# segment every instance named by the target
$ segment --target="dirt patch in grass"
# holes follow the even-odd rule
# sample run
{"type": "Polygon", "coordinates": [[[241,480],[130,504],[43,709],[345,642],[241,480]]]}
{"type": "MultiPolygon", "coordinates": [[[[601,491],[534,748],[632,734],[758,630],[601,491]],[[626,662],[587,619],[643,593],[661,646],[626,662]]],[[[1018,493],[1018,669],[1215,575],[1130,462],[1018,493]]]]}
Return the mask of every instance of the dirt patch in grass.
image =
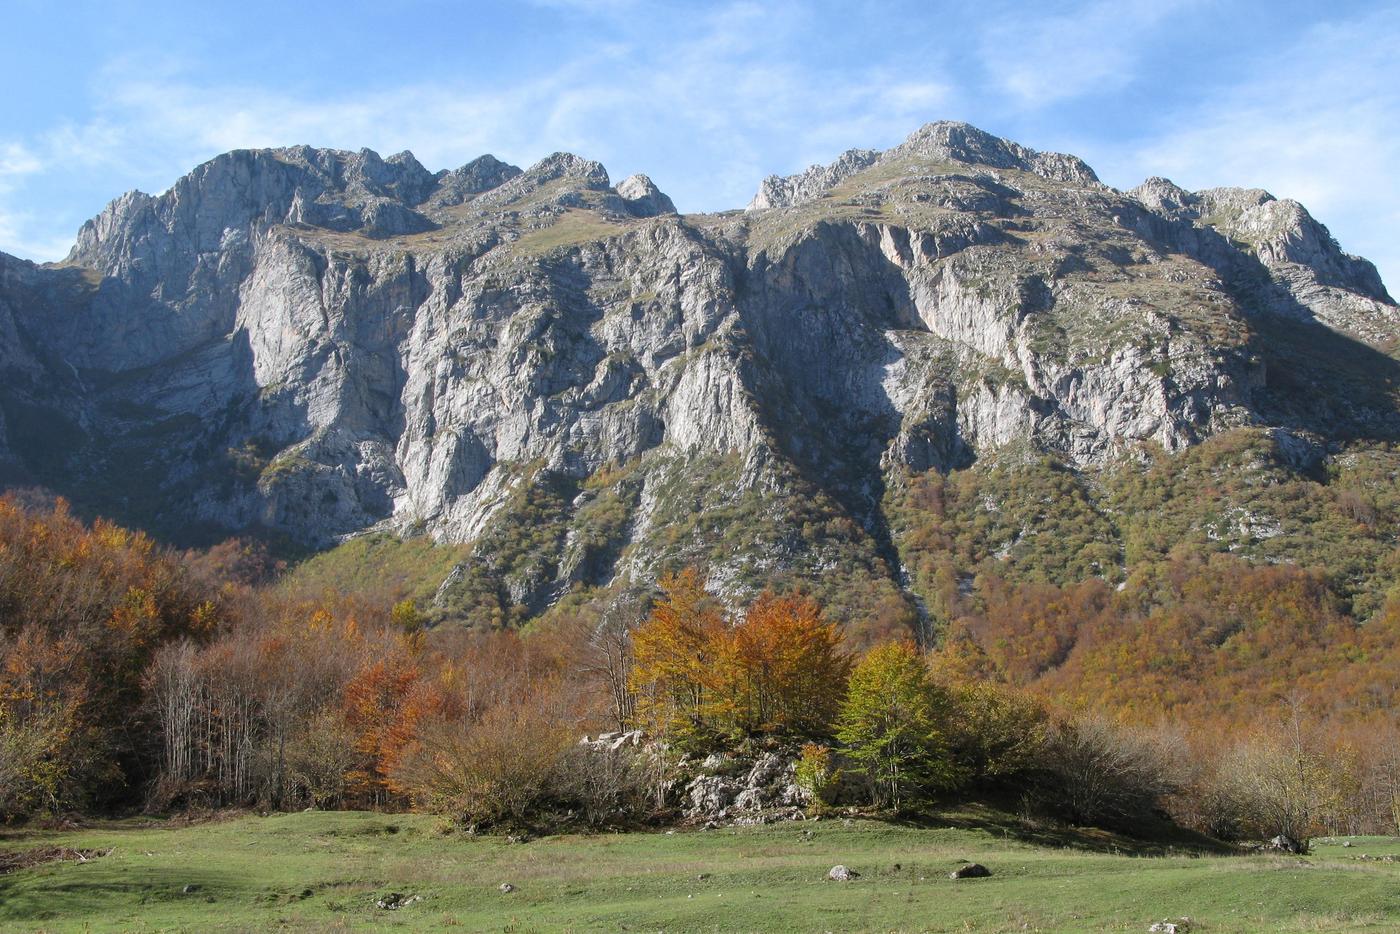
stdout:
{"type": "Polygon", "coordinates": [[[60,846],[48,846],[19,851],[0,851],[0,875],[52,862],[66,862],[85,863],[111,854],[113,848],[101,849],[85,849],[60,846]]]}

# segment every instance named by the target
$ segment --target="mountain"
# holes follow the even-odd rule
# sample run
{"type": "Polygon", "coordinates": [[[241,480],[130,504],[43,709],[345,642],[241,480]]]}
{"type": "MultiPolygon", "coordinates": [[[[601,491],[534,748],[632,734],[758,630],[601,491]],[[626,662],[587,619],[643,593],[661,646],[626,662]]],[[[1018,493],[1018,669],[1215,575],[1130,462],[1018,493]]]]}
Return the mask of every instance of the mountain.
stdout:
{"type": "Polygon", "coordinates": [[[987,572],[1028,579],[1125,578],[1138,562],[1186,542],[1259,560],[1318,563],[1320,540],[1352,555],[1340,590],[1365,602],[1390,587],[1395,536],[1386,520],[1333,528],[1293,507],[1311,495],[1339,515],[1384,512],[1400,435],[1399,311],[1370,262],[1347,254],[1301,205],[1252,189],[1184,190],[1160,177],[1117,192],[1074,156],[1037,152],[960,123],[938,122],[886,152],[851,150],[829,166],[764,180],[747,210],[683,216],[645,175],[613,185],[601,164],[560,152],[523,171],[485,155],[454,171],[429,172],[412,156],[295,148],[230,152],[200,166],[161,195],[125,194],[83,227],[66,261],[40,266],[0,254],[0,480],[66,494],[78,505],[190,542],[258,530],[302,549],[323,549],[371,530],[464,546],[462,561],[431,588],[440,618],[518,620],[540,613],[576,587],[651,579],[660,568],[703,562],[716,590],[737,596],[773,582],[806,582],[843,618],[918,621],[987,572]]]}

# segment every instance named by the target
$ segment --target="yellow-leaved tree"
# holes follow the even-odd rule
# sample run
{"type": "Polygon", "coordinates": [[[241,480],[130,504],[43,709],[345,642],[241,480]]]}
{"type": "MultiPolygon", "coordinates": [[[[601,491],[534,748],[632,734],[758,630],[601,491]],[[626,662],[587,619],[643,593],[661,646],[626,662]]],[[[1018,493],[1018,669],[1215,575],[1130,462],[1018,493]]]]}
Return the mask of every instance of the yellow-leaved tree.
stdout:
{"type": "Polygon", "coordinates": [[[649,617],[633,634],[634,667],[631,673],[632,687],[637,696],[637,716],[641,724],[655,735],[670,737],[683,745],[706,739],[714,730],[709,708],[716,702],[716,690],[722,681],[718,667],[725,650],[726,627],[719,605],[706,593],[700,571],[689,567],[678,574],[668,574],[659,581],[664,596],[654,603],[649,617]]]}

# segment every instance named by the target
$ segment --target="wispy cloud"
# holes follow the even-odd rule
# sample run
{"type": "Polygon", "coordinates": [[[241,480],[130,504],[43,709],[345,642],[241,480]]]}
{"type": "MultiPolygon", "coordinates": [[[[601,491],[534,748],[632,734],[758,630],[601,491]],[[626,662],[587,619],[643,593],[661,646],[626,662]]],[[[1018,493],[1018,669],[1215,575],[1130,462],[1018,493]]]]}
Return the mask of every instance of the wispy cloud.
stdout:
{"type": "Polygon", "coordinates": [[[1330,227],[1344,248],[1374,260],[1393,287],[1400,278],[1400,242],[1395,235],[1400,214],[1400,138],[1395,125],[1400,112],[1400,61],[1391,51],[1400,37],[1400,10],[1393,9],[1314,28],[1286,49],[1274,49],[1256,71],[1258,78],[1224,90],[1197,104],[1173,109],[1151,136],[1112,155],[1103,174],[1124,185],[1147,174],[1167,175],[1191,189],[1227,185],[1266,188],[1277,196],[1296,199],[1330,227]],[[1286,61],[1287,70],[1264,66],[1286,61]]]}
{"type": "Polygon", "coordinates": [[[6,178],[38,172],[43,168],[43,162],[25,145],[18,143],[2,143],[0,147],[0,185],[6,178]]]}
{"type": "MultiPolygon", "coordinates": [[[[150,190],[160,190],[196,163],[228,149],[307,143],[340,148],[410,149],[431,168],[451,167],[487,151],[524,164],[562,148],[600,159],[616,172],[647,171],[687,210],[740,206],[769,171],[798,168],[806,160],[824,160],[871,139],[894,139],[935,114],[950,89],[928,73],[913,78],[882,67],[828,74],[781,49],[799,47],[809,23],[800,4],[734,2],[694,13],[686,34],[660,45],[649,35],[632,36],[622,26],[630,4],[619,2],[588,10],[591,16],[613,16],[619,25],[611,42],[591,43],[547,71],[504,87],[462,82],[347,89],[341,94],[297,94],[265,87],[198,82],[180,60],[118,59],[107,64],[95,93],[96,115],[85,123],[65,123],[14,145],[14,158],[58,174],[97,166],[150,190]],[[768,155],[776,137],[785,145],[779,165],[768,155]]],[[[39,220],[15,213],[8,234],[0,229],[0,244],[7,247],[53,239],[14,234],[39,220]]]]}
{"type": "Polygon", "coordinates": [[[49,236],[39,232],[43,226],[39,218],[30,212],[18,210],[10,206],[24,177],[43,172],[45,164],[38,154],[22,143],[0,142],[0,242],[11,247],[13,252],[22,256],[55,257],[67,252],[68,238],[49,236]]]}
{"type": "Polygon", "coordinates": [[[1020,106],[1032,108],[1090,93],[1107,93],[1121,88],[1140,76],[1139,57],[1154,37],[1154,30],[1163,20],[1194,4],[1197,0],[1100,0],[1078,4],[1063,13],[1044,14],[1019,10],[1018,15],[999,17],[983,31],[979,45],[983,66],[992,82],[1020,106]]]}
{"type": "MultiPolygon", "coordinates": [[[[6,251],[17,256],[39,260],[51,260],[59,258],[67,254],[72,244],[72,235],[58,234],[46,234],[39,218],[30,213],[9,211],[0,206],[0,243],[6,244],[6,251]]],[[[0,190],[0,200],[5,194],[0,190]]]]}

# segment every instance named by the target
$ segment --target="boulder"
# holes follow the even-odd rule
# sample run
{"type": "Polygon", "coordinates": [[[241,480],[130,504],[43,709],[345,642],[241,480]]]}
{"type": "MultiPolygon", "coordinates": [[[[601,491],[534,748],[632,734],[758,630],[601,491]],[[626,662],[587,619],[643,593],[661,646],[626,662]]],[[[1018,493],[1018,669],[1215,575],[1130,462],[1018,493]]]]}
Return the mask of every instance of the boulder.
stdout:
{"type": "Polygon", "coordinates": [[[1305,846],[1293,838],[1284,834],[1280,834],[1271,839],[1267,845],[1267,849],[1295,854],[1300,854],[1305,852],[1305,846]]]}
{"type": "Polygon", "coordinates": [[[960,879],[979,878],[988,877],[993,873],[983,865],[976,863],[970,863],[953,870],[950,874],[950,878],[956,880],[960,879]]]}
{"type": "Polygon", "coordinates": [[[839,864],[832,867],[827,874],[828,881],[837,881],[844,882],[853,880],[859,878],[860,873],[849,868],[844,865],[839,864]]]}
{"type": "Polygon", "coordinates": [[[1148,928],[1149,934],[1187,934],[1191,929],[1191,922],[1189,918],[1181,918],[1174,920],[1165,920],[1154,923],[1148,928]]]}

